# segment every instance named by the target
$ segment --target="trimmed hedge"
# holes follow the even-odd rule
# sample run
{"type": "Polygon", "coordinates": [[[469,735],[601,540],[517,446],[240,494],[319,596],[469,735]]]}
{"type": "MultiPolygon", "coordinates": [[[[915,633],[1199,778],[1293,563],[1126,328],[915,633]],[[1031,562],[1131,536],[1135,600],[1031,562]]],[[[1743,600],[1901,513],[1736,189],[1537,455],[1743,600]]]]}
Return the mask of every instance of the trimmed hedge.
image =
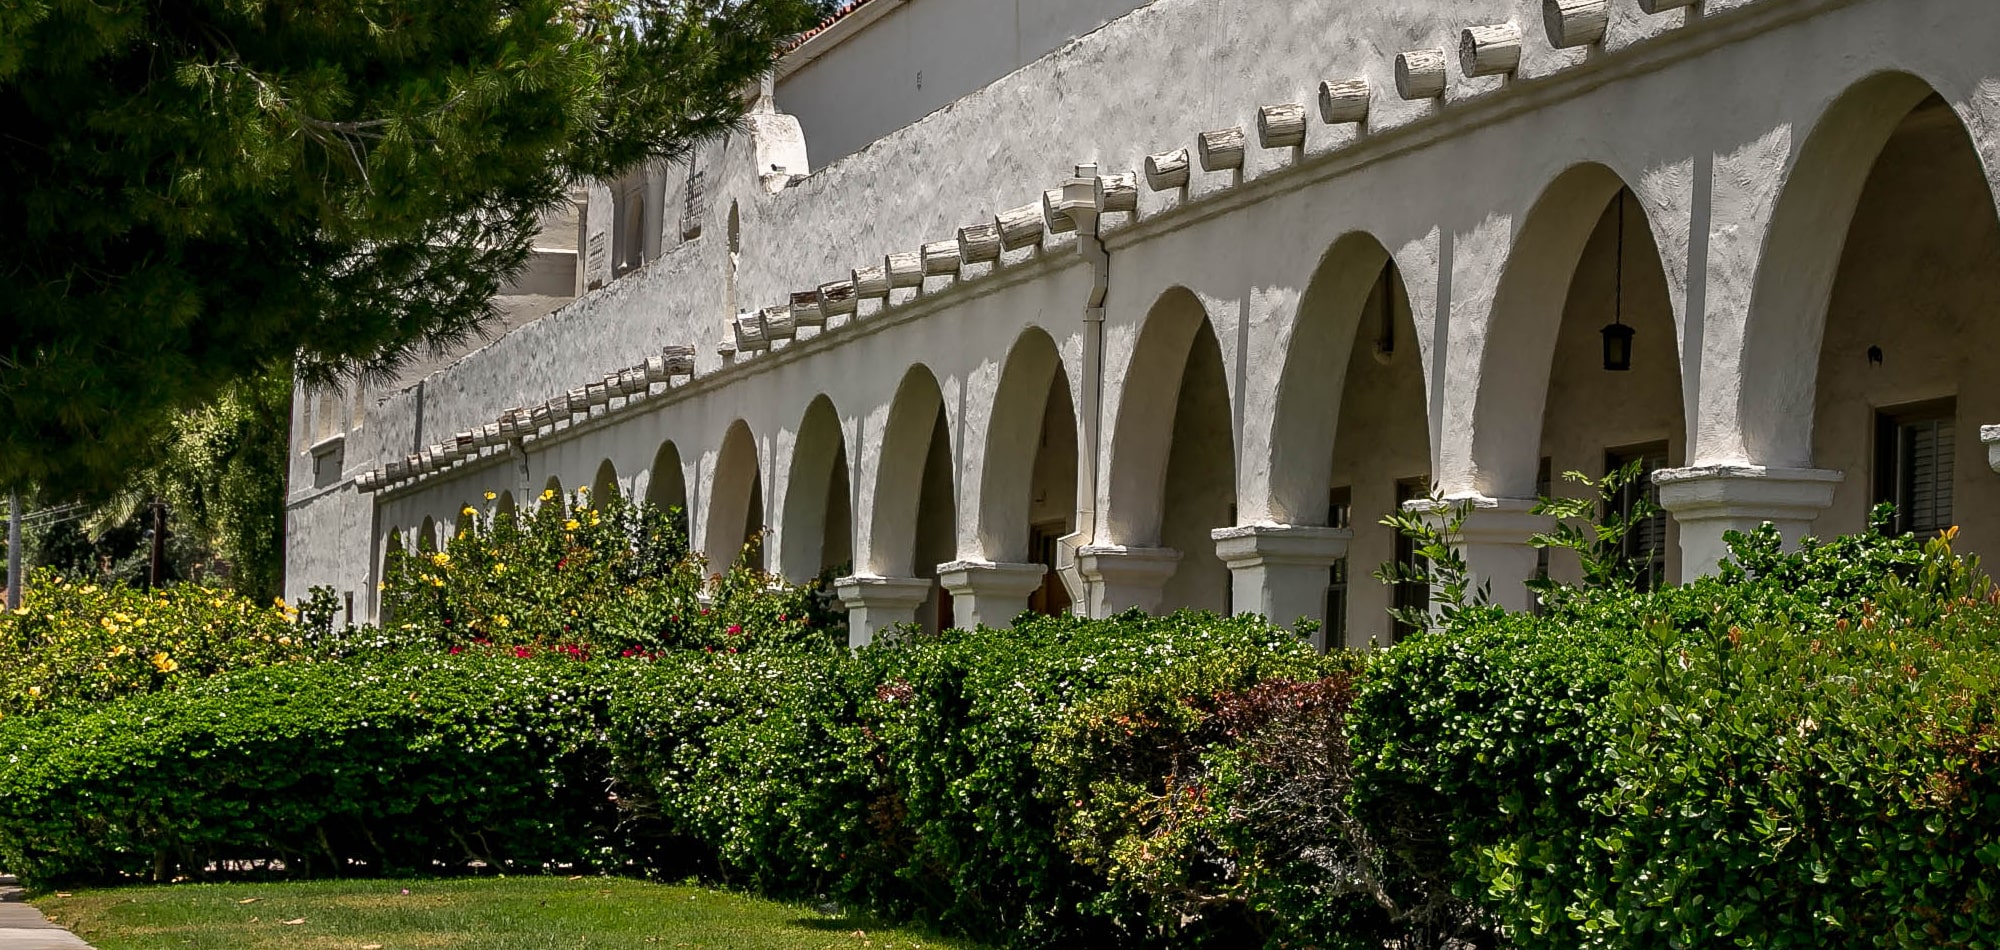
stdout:
{"type": "Polygon", "coordinates": [[[904,635],[853,653],[779,628],[752,648],[592,651],[568,642],[431,646],[430,651],[224,673],[177,690],[0,720],[0,860],[35,883],[202,872],[213,863],[282,860],[290,873],[459,871],[475,860],[510,870],[576,864],[668,875],[706,874],[788,897],[826,898],[1024,946],[1631,947],[1848,945],[1994,947],[2000,936],[2000,596],[1948,544],[1867,535],[1782,553],[1775,532],[1743,539],[1721,576],[1661,592],[1561,591],[1540,618],[1475,607],[1384,652],[1319,656],[1291,631],[1206,615],[1032,620],[1013,630],[904,635]]]}
{"type": "Polygon", "coordinates": [[[219,676],[172,693],[123,699],[73,714],[10,719],[0,730],[0,860],[30,884],[200,873],[212,862],[282,861],[293,874],[433,872],[478,860],[501,868],[595,859],[617,817],[601,782],[603,751],[597,730],[606,691],[588,666],[565,659],[478,655],[389,658],[347,663],[297,664],[219,676]]]}

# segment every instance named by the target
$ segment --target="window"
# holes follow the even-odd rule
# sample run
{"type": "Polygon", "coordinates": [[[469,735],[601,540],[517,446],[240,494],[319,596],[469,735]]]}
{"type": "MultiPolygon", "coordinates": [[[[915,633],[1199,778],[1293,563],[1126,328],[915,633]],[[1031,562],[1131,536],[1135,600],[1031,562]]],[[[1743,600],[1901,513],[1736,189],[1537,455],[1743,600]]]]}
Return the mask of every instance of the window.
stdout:
{"type": "Polygon", "coordinates": [[[696,158],[690,154],[681,225],[681,235],[684,240],[691,240],[699,237],[706,212],[705,174],[698,166],[696,158]]]}
{"type": "MultiPolygon", "coordinates": [[[[1550,457],[1545,456],[1539,459],[1535,492],[1537,500],[1552,498],[1553,489],[1552,462],[1550,457]]],[[[1547,580],[1549,576],[1550,558],[1550,547],[1537,548],[1537,563],[1535,576],[1537,580],[1547,580]]],[[[1530,610],[1533,615],[1540,616],[1545,612],[1545,606],[1540,593],[1531,590],[1530,599],[1530,610]]]]}
{"type": "MultiPolygon", "coordinates": [[[[1420,581],[1399,581],[1394,585],[1393,604],[1400,611],[1429,611],[1431,591],[1427,583],[1420,581]]],[[[1427,567],[1417,552],[1415,541],[1398,531],[1395,539],[1394,558],[1398,564],[1421,570],[1427,567]]],[[[1399,508],[1408,502],[1429,497],[1428,478],[1403,479],[1397,482],[1395,496],[1399,508]]],[[[1390,645],[1416,631],[1398,617],[1391,625],[1390,645]]]]}
{"type": "Polygon", "coordinates": [[[1948,529],[1953,525],[1953,499],[1955,406],[1951,399],[1877,413],[1877,457],[1874,475],[1875,501],[1893,503],[1896,509],[1890,528],[1894,534],[1915,533],[1923,537],[1948,529]]]}
{"type": "MultiPolygon", "coordinates": [[[[1334,562],[1330,567],[1325,609],[1325,619],[1322,629],[1324,646],[1329,649],[1343,646],[1346,641],[1346,624],[1348,601],[1349,571],[1348,558],[1342,557],[1334,562]]],[[[1331,490],[1327,526],[1338,529],[1351,528],[1351,488],[1343,487],[1331,490]]]]}
{"type": "Polygon", "coordinates": [[[1661,442],[1608,452],[1606,456],[1606,472],[1612,472],[1637,462],[1641,471],[1639,479],[1624,487],[1613,501],[1616,516],[1629,516],[1642,499],[1654,508],[1653,513],[1633,526],[1624,539],[1623,559],[1636,570],[1638,590],[1652,591],[1665,584],[1667,516],[1658,506],[1658,490],[1651,477],[1652,473],[1667,467],[1667,445],[1661,442]]]}

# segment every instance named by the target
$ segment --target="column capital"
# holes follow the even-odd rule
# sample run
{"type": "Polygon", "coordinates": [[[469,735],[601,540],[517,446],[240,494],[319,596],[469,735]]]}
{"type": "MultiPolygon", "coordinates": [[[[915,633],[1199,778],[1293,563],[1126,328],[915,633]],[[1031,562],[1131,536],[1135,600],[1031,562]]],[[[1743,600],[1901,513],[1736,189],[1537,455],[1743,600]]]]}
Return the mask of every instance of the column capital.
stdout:
{"type": "Polygon", "coordinates": [[[1078,549],[1076,562],[1090,592],[1090,602],[1086,605],[1089,616],[1101,618],[1135,607],[1149,612],[1156,611],[1163,597],[1165,584],[1178,568],[1182,553],[1172,548],[1117,545],[1087,545],[1078,549]]]}
{"type": "Polygon", "coordinates": [[[1796,543],[1830,504],[1844,473],[1836,470],[1767,467],[1747,464],[1715,464],[1657,471],[1653,476],[1662,509],[1669,511],[1680,528],[1684,580],[1712,572],[1731,553],[1724,537],[1729,531],[1752,532],[1767,522],[1774,525],[1788,544],[1796,543]]]}
{"type": "Polygon", "coordinates": [[[1027,610],[1029,596],[1041,586],[1048,569],[1040,563],[1015,563],[978,560],[958,560],[937,565],[939,582],[952,596],[953,612],[961,627],[983,626],[995,628],[1011,625],[1012,621],[1027,610]]]}
{"type": "Polygon", "coordinates": [[[1831,505],[1835,489],[1845,476],[1838,470],[1766,467],[1753,465],[1719,464],[1659,470],[1653,476],[1662,507],[1672,512],[1683,525],[1696,521],[1757,519],[1777,522],[1800,520],[1811,521],[1831,505]]]}
{"type": "Polygon", "coordinates": [[[1980,440],[1988,448],[1988,464],[1996,473],[2000,473],[2000,425],[1985,425],[1980,428],[1980,440]]]}
{"type": "Polygon", "coordinates": [[[850,647],[868,645],[878,633],[901,624],[914,623],[917,609],[927,601],[933,584],[929,579],[855,575],[836,579],[834,585],[836,596],[849,611],[850,647]]]}
{"type": "Polygon", "coordinates": [[[1353,534],[1351,529],[1314,526],[1271,524],[1256,524],[1215,529],[1211,533],[1219,558],[1232,569],[1267,566],[1298,566],[1326,568],[1345,556],[1353,534]]]}
{"type": "Polygon", "coordinates": [[[1258,524],[1212,530],[1218,556],[1232,571],[1234,611],[1238,614],[1256,614],[1275,624],[1286,625],[1306,620],[1320,626],[1314,645],[1325,648],[1324,627],[1331,566],[1345,556],[1354,533],[1350,529],[1319,526],[1258,524]]]}
{"type": "MultiPolygon", "coordinates": [[[[1462,556],[1474,579],[1485,584],[1494,604],[1511,611],[1526,611],[1533,605],[1527,582],[1536,576],[1540,559],[1539,551],[1528,543],[1532,536],[1554,530],[1555,518],[1531,513],[1539,500],[1488,496],[1477,493],[1462,493],[1444,497],[1445,505],[1466,507],[1465,517],[1455,536],[1449,539],[1462,556]]],[[[1442,519],[1450,516],[1446,513],[1434,515],[1430,499],[1417,499],[1404,503],[1404,510],[1442,519]]]]}

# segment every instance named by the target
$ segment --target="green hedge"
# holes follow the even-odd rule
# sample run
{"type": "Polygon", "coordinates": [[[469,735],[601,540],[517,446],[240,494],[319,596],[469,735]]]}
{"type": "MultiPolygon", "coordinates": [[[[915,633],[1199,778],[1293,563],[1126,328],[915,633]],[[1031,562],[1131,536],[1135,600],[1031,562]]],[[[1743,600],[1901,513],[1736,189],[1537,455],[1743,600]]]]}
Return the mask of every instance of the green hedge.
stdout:
{"type": "MultiPolygon", "coordinates": [[[[1563,591],[1540,617],[1473,608],[1384,652],[1319,656],[1291,631],[1204,615],[1036,620],[1013,630],[894,636],[855,652],[778,632],[747,650],[703,644],[597,653],[566,642],[440,644],[412,653],[228,672],[177,689],[0,720],[0,861],[35,882],[199,872],[216,862],[284,861],[290,873],[462,870],[471,859],[514,870],[576,863],[665,875],[704,874],[789,897],[826,898],[1022,946],[1470,946],[1623,947],[1866,945],[1993,947],[2000,935],[2000,598],[1948,544],[1867,535],[1784,553],[1768,531],[1744,540],[1721,576],[1661,592],[1563,591]]],[[[769,605],[744,591],[746,617],[769,605]]]]}
{"type": "Polygon", "coordinates": [[[503,868],[595,859],[616,817],[602,786],[603,750],[595,729],[605,698],[600,679],[586,665],[565,659],[469,654],[282,666],[221,676],[172,693],[126,698],[73,714],[10,718],[0,729],[0,862],[30,883],[203,873],[212,863],[281,861],[295,874],[431,872],[480,860],[503,868]]]}

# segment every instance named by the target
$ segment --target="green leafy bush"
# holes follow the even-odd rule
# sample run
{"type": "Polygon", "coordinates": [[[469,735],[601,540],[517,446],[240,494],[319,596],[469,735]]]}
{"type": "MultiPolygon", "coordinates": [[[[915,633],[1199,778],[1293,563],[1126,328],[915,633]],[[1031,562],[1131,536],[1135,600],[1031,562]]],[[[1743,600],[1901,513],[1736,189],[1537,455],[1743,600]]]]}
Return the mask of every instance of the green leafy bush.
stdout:
{"type": "Polygon", "coordinates": [[[282,604],[257,603],[229,590],[182,584],[148,591],[116,583],[81,582],[39,570],[29,586],[33,593],[20,610],[0,612],[0,718],[168,689],[228,670],[268,665],[306,657],[317,632],[296,625],[297,611],[282,604]]]}
{"type": "MultiPolygon", "coordinates": [[[[1546,617],[1473,611],[1446,629],[1399,644],[1372,666],[1354,711],[1356,764],[1355,807],[1380,840],[1402,851],[1400,865],[1428,886],[1452,890],[1493,914],[1500,932],[1518,946],[1574,947],[1611,922],[1582,907],[1607,894],[1578,898],[1605,883],[1610,856],[1600,844],[1610,833],[1605,802],[1628,780],[1619,737],[1656,727],[1616,701],[1649,658],[1711,640],[1732,629],[1760,627],[1810,639],[1861,621],[1884,589],[1923,571],[1924,551],[1914,539],[1861,535],[1783,553],[1774,529],[1735,539],[1735,560],[1717,576],[1646,595],[1621,588],[1553,591],[1546,617]]],[[[1679,669],[1690,688],[1708,688],[1688,669],[1679,669]]]]}
{"type": "Polygon", "coordinates": [[[1074,861],[1103,875],[1106,883],[1091,908],[1114,921],[1131,922],[1133,934],[1174,946],[1265,946],[1380,947],[1411,913],[1384,889],[1381,853],[1347,807],[1351,772],[1347,722],[1359,663],[1353,654],[1319,658],[1254,654],[1215,656],[1127,682],[1081,704],[1047,734],[1039,753],[1068,804],[1060,816],[1059,839],[1074,861]]]}
{"type": "Polygon", "coordinates": [[[844,625],[835,623],[810,590],[777,584],[764,573],[739,567],[711,577],[701,559],[688,553],[677,511],[610,497],[593,503],[581,490],[568,503],[548,491],[537,505],[513,514],[464,508],[459,531],[439,551],[417,550],[391,555],[383,592],[385,615],[394,636],[444,643],[565,644],[602,653],[647,652],[678,648],[727,650],[770,645],[822,646],[844,641],[844,625]]]}
{"type": "Polygon", "coordinates": [[[1854,944],[1906,947],[1991,947],[2000,932],[2000,602],[1974,564],[1951,556],[1948,536],[1931,543],[1914,578],[1889,575],[1855,615],[1812,626],[1765,621],[1710,627],[1697,637],[1648,636],[1610,704],[1619,722],[1606,757],[1614,783],[1596,799],[1582,882],[1567,910],[1576,927],[1570,943],[1656,947],[1715,943],[1778,948],[1854,944]]]}
{"type": "Polygon", "coordinates": [[[339,663],[302,663],[219,675],[170,693],[133,696],[84,708],[0,721],[0,862],[32,884],[148,875],[160,879],[281,860],[292,874],[431,872],[463,868],[474,859],[499,869],[601,859],[615,816],[603,784],[603,686],[588,664],[549,654],[527,657],[492,648],[463,654],[390,657],[339,663]]]}

